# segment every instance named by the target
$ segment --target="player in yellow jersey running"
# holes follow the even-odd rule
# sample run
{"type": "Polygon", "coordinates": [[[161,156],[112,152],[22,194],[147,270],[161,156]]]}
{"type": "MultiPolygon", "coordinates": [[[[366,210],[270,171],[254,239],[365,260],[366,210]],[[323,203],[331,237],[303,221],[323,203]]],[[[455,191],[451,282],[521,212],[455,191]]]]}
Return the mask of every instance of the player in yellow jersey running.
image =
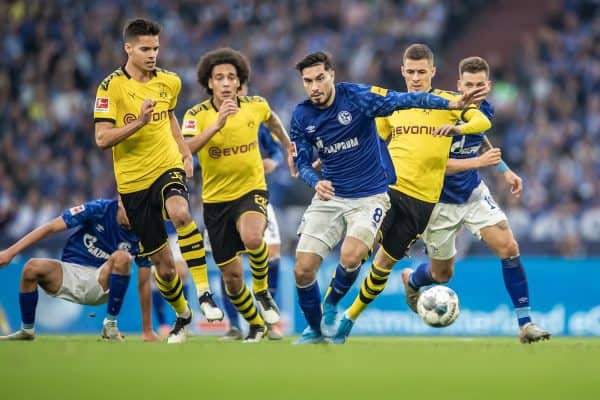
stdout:
{"type": "MultiPolygon", "coordinates": [[[[382,236],[381,245],[376,254],[369,274],[364,280],[359,293],[350,308],[346,310],[337,330],[335,330],[336,305],[324,300],[323,324],[335,333],[331,341],[340,344],[345,343],[356,320],[363,311],[384,289],[391,271],[398,260],[404,257],[411,245],[418,239],[425,229],[442,189],[446,167],[453,135],[482,133],[491,127],[491,123],[483,113],[474,106],[459,110],[442,110],[412,109],[395,111],[391,116],[377,119],[379,136],[389,142],[388,147],[398,180],[389,189],[391,207],[384,219],[381,229],[382,236]]],[[[431,88],[431,82],[436,71],[433,54],[427,45],[414,43],[404,51],[402,73],[409,92],[427,91],[450,100],[460,99],[460,94],[431,88]]]]}
{"type": "Polygon", "coordinates": [[[290,141],[278,116],[272,112],[266,100],[257,96],[238,96],[239,89],[248,82],[250,71],[249,63],[243,54],[230,48],[221,48],[205,53],[198,64],[198,81],[211,98],[188,110],[184,117],[182,133],[186,136],[194,136],[186,142],[192,152],[198,152],[203,181],[204,220],[211,241],[213,258],[221,270],[229,298],[249,324],[248,342],[259,342],[266,333],[266,324],[276,324],[279,320],[279,311],[268,290],[268,248],[263,236],[267,223],[267,207],[268,197],[263,165],[258,143],[258,131],[262,122],[280,140],[285,150],[289,147],[290,141]],[[258,307],[256,307],[251,294],[243,280],[241,253],[248,253],[253,279],[253,291],[258,307]]]}
{"type": "Polygon", "coordinates": [[[168,343],[180,343],[186,340],[188,327],[192,320],[192,312],[182,291],[182,282],[176,272],[172,254],[168,244],[163,219],[170,219],[175,225],[179,238],[179,245],[193,277],[200,299],[200,308],[209,320],[221,320],[224,314],[215,304],[209,289],[204,247],[202,237],[190,214],[188,200],[188,191],[185,180],[193,175],[193,165],[192,156],[184,141],[174,111],[181,86],[181,80],[176,74],[156,67],[159,45],[160,26],[151,20],[136,19],[128,22],[124,30],[124,48],[127,55],[126,64],[116,70],[101,83],[97,91],[94,113],[96,144],[101,148],[112,148],[115,175],[117,186],[130,222],[140,242],[140,255],[149,257],[156,269],[155,280],[163,296],[170,303],[177,315],[175,325],[168,337],[168,343]]]}

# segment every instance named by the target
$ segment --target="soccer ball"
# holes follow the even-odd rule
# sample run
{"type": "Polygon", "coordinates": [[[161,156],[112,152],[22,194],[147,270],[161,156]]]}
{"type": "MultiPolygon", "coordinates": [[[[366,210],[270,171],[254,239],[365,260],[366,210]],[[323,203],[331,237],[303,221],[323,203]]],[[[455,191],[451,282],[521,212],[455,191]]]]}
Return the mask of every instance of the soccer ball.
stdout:
{"type": "Polygon", "coordinates": [[[448,287],[440,285],[436,285],[422,292],[417,303],[417,311],[422,320],[427,324],[433,327],[446,327],[453,323],[457,318],[460,312],[459,301],[458,297],[455,291],[448,287]]]}

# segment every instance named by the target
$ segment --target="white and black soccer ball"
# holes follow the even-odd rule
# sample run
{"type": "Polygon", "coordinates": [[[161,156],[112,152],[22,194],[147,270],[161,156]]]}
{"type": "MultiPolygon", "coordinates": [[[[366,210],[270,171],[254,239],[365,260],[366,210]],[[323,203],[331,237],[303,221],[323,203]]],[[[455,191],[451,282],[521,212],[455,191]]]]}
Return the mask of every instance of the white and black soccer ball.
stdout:
{"type": "Polygon", "coordinates": [[[427,324],[433,327],[445,327],[450,325],[458,318],[460,311],[459,300],[455,291],[448,287],[440,285],[436,285],[422,292],[417,303],[417,311],[422,320],[427,324]]]}

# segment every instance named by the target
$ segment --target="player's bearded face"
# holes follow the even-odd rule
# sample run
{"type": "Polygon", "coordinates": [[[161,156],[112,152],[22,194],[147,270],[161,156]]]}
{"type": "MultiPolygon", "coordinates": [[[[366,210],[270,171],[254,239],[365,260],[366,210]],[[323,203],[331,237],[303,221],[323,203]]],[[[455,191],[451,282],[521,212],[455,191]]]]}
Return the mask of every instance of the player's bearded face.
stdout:
{"type": "Polygon", "coordinates": [[[132,62],[135,67],[143,71],[152,71],[156,68],[156,64],[159,48],[159,36],[140,36],[135,39],[133,39],[131,43],[125,43],[125,51],[127,52],[129,60],[132,62]]]}
{"type": "Polygon", "coordinates": [[[208,82],[210,90],[212,89],[214,98],[221,102],[226,99],[234,99],[240,88],[240,83],[236,68],[231,64],[221,64],[213,67],[211,77],[208,82]]]}
{"type": "Polygon", "coordinates": [[[333,70],[326,70],[322,64],[321,64],[305,68],[302,72],[302,77],[305,90],[312,103],[318,106],[324,106],[329,104],[332,98],[334,87],[334,74],[333,70]]]}
{"type": "Polygon", "coordinates": [[[486,87],[488,91],[491,90],[491,83],[489,80],[488,74],[484,71],[479,71],[477,72],[463,72],[460,77],[459,81],[457,83],[457,87],[459,92],[469,92],[475,89],[482,87],[486,87]]]}
{"type": "Polygon", "coordinates": [[[408,92],[421,91],[429,91],[431,88],[431,83],[436,71],[435,67],[426,59],[415,60],[409,59],[404,59],[402,69],[402,74],[405,80],[408,92]]]}

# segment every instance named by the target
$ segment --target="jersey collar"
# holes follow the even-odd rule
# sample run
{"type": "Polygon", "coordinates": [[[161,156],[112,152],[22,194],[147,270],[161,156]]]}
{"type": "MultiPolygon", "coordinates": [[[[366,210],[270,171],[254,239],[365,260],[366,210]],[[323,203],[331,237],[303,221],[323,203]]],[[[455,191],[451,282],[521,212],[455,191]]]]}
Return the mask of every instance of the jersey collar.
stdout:
{"type": "MultiPolygon", "coordinates": [[[[120,68],[124,75],[129,79],[131,79],[131,77],[129,73],[127,72],[126,67],[125,69],[126,64],[123,64],[120,68]]],[[[157,76],[157,72],[156,69],[152,71],[154,76],[156,77],[157,76]]]]}
{"type": "MultiPolygon", "coordinates": [[[[214,97],[211,96],[210,101],[210,103],[214,111],[218,113],[219,110],[217,109],[215,104],[214,103],[214,97]]],[[[240,96],[236,96],[236,101],[239,109],[240,106],[241,108],[241,103],[239,97],[240,96]]]]}

